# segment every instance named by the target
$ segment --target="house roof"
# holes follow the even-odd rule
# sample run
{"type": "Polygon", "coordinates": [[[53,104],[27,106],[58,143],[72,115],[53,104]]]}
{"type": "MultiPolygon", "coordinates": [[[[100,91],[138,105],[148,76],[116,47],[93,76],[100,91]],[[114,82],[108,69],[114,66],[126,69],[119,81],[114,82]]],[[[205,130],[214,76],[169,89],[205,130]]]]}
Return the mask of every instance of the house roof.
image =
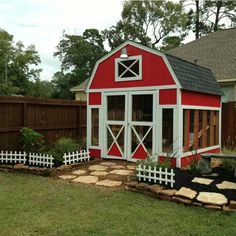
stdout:
{"type": "Polygon", "coordinates": [[[175,74],[181,85],[182,89],[199,92],[214,94],[219,95],[223,95],[221,88],[214,77],[212,72],[210,69],[191,63],[174,56],[165,53],[166,56],[175,74]]]}
{"type": "Polygon", "coordinates": [[[86,87],[88,83],[89,79],[87,79],[85,80],[78,85],[74,87],[71,88],[70,91],[73,92],[85,91],[86,87]]]}
{"type": "MultiPolygon", "coordinates": [[[[218,84],[210,69],[205,68],[201,66],[195,64],[179,58],[172,55],[167,54],[140,44],[130,41],[126,41],[118,47],[110,52],[106,55],[97,61],[90,79],[88,83],[86,88],[89,89],[90,85],[98,67],[101,62],[102,62],[115,53],[123,48],[128,45],[132,45],[133,46],[157,55],[162,57],[170,71],[175,81],[177,86],[181,89],[189,90],[199,92],[214,94],[219,95],[223,95],[221,88],[218,84]]],[[[77,89],[72,91],[78,91],[77,89]]]]}
{"type": "Polygon", "coordinates": [[[223,80],[234,79],[236,80],[236,27],[231,29],[221,30],[207,35],[199,39],[193,41],[174,49],[167,52],[172,55],[173,55],[188,61],[193,62],[195,59],[199,65],[204,66],[211,69],[216,79],[223,82],[223,80]]]}

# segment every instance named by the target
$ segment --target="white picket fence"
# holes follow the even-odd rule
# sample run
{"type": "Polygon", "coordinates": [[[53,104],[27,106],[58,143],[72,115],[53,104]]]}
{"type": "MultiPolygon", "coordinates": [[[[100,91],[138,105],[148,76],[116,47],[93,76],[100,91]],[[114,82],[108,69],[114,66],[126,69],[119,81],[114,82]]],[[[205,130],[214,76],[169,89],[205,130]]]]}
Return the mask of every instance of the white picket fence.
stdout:
{"type": "Polygon", "coordinates": [[[90,159],[89,151],[87,150],[80,150],[82,151],[78,151],[66,154],[65,152],[63,158],[64,159],[63,163],[65,164],[63,165],[78,163],[76,162],[89,161],[90,159]]]}
{"type": "Polygon", "coordinates": [[[0,154],[0,162],[3,163],[21,163],[25,164],[26,162],[26,156],[27,156],[26,152],[20,152],[14,151],[16,152],[10,151],[1,151],[0,154]]]}
{"type": "Polygon", "coordinates": [[[140,182],[141,180],[145,181],[163,184],[168,185],[169,183],[172,188],[173,188],[175,182],[174,178],[175,174],[173,169],[164,168],[158,167],[160,168],[147,166],[140,164],[137,167],[137,176],[140,182]]]}
{"type": "Polygon", "coordinates": [[[54,165],[53,161],[54,157],[53,159],[52,155],[49,155],[37,153],[29,153],[29,164],[32,165],[37,165],[44,166],[52,168],[53,164],[54,165]]]}

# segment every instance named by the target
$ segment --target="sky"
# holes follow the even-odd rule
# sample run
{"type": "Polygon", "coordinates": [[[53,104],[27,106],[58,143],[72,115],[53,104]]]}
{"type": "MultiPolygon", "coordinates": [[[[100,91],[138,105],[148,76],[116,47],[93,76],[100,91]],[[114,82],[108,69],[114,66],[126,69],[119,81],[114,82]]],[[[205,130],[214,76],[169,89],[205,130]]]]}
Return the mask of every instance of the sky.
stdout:
{"type": "Polygon", "coordinates": [[[108,28],[116,23],[120,18],[122,7],[122,0],[0,0],[0,28],[5,30],[10,34],[14,36],[14,42],[22,41],[25,46],[34,44],[40,56],[41,60],[40,68],[42,68],[41,79],[46,80],[50,80],[55,72],[60,69],[60,61],[52,55],[56,51],[56,47],[62,37],[62,31],[66,29],[66,33],[71,34],[81,34],[86,28],[95,28],[101,30],[108,28]]]}

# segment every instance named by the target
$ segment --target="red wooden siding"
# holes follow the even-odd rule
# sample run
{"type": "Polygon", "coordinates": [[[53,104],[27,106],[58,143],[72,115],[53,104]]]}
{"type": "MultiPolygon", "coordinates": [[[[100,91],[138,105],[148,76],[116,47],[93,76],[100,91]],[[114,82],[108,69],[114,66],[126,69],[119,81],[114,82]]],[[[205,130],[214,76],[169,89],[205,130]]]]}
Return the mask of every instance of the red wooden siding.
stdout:
{"type": "Polygon", "coordinates": [[[100,158],[101,156],[101,150],[99,149],[89,149],[90,155],[91,157],[95,157],[100,158]]]}
{"type": "Polygon", "coordinates": [[[90,87],[90,89],[97,89],[114,88],[137,87],[153,86],[166,85],[174,85],[175,83],[164,61],[161,56],[158,56],[130,45],[126,46],[129,57],[132,56],[142,55],[142,80],[118,82],[115,81],[115,58],[120,58],[121,50],[115,53],[105,60],[99,64],[96,72],[90,87]]]}
{"type": "Polygon", "coordinates": [[[175,104],[177,103],[177,99],[176,94],[177,96],[176,89],[168,89],[166,90],[160,90],[159,99],[159,104],[162,105],[170,105],[175,104]]]}
{"type": "Polygon", "coordinates": [[[101,105],[101,93],[89,93],[89,105],[101,105]]]}
{"type": "Polygon", "coordinates": [[[182,101],[182,105],[190,105],[203,106],[220,107],[221,99],[221,97],[217,95],[206,94],[204,93],[195,92],[183,90],[181,91],[182,101]]]}
{"type": "Polygon", "coordinates": [[[200,153],[200,154],[192,155],[186,157],[182,157],[181,160],[181,167],[185,167],[189,165],[190,163],[191,165],[191,162],[195,159],[199,160],[201,155],[202,154],[205,153],[219,153],[220,151],[220,149],[218,148],[216,149],[215,149],[208,151],[200,153]]]}

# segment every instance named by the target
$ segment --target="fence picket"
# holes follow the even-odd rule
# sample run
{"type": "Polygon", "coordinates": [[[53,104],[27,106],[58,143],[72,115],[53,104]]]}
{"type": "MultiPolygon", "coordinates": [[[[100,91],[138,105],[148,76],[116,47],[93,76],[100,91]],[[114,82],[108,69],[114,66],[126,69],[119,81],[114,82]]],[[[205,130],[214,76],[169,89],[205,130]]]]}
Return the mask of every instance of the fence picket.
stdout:
{"type": "Polygon", "coordinates": [[[63,158],[64,159],[63,163],[66,165],[71,164],[78,163],[76,162],[88,161],[90,160],[89,151],[85,150],[80,150],[82,151],[78,151],[70,153],[70,152],[66,154],[65,152],[63,158]]]}
{"type": "Polygon", "coordinates": [[[169,185],[173,188],[175,182],[174,178],[175,174],[173,170],[173,169],[168,170],[167,168],[164,169],[160,167],[157,169],[156,167],[152,168],[149,165],[149,168],[146,168],[146,166],[141,164],[140,163],[137,167],[137,176],[139,181],[143,180],[144,181],[148,180],[147,181],[149,182],[154,181],[154,183],[159,182],[160,184],[164,183],[166,185],[171,184],[169,185]],[[168,178],[169,177],[171,178],[168,178]]]}
{"type": "Polygon", "coordinates": [[[29,153],[29,164],[32,165],[37,165],[44,166],[52,168],[53,164],[54,165],[53,161],[54,157],[53,159],[52,155],[49,155],[37,153],[29,153]]]}
{"type": "Polygon", "coordinates": [[[9,151],[11,152],[7,151],[1,151],[0,156],[0,162],[3,163],[21,163],[25,164],[26,160],[26,153],[24,152],[18,152],[14,151],[16,152],[9,151]]]}

